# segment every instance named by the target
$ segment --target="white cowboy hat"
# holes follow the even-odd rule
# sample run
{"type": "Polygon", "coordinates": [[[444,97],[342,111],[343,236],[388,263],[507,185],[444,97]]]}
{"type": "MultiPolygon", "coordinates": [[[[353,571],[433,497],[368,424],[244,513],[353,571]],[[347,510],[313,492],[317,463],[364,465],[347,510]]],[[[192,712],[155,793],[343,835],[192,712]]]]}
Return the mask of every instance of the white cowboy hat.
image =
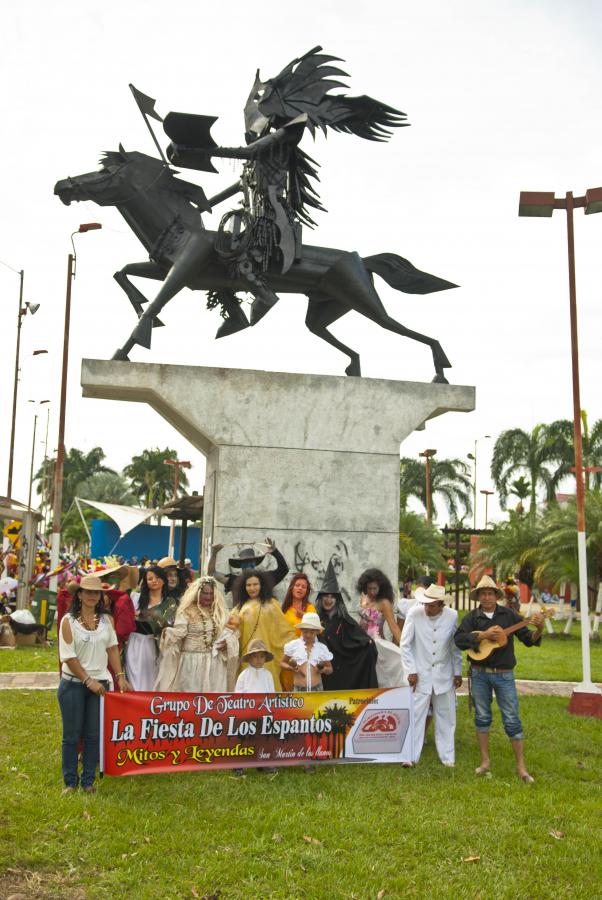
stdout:
{"type": "Polygon", "coordinates": [[[424,604],[441,601],[445,603],[451,599],[446,593],[444,587],[434,584],[432,584],[417,596],[416,597],[417,602],[424,604]]]}
{"type": "Polygon", "coordinates": [[[304,614],[301,621],[297,627],[301,630],[308,630],[323,631],[320,619],[317,613],[308,612],[304,614]]]}

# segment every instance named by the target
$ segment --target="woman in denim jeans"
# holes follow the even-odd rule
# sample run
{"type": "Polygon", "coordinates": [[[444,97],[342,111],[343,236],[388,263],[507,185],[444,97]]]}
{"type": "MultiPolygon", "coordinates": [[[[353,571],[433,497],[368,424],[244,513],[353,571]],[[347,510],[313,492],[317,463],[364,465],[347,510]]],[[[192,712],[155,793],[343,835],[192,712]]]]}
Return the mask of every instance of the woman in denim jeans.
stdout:
{"type": "Polygon", "coordinates": [[[58,700],[61,711],[63,730],[62,750],[63,794],[74,794],[79,782],[78,769],[79,742],[83,742],[83,769],[81,779],[82,789],[88,793],[95,793],[94,780],[99,757],[100,718],[100,698],[110,686],[111,678],[108,668],[109,662],[116,675],[116,680],[121,692],[129,688],[121,667],[117,638],[111,617],[104,611],[101,580],[96,576],[88,575],[82,578],[69,612],[62,618],[59,634],[59,648],[61,664],[61,678],[58,691],[58,700]]]}

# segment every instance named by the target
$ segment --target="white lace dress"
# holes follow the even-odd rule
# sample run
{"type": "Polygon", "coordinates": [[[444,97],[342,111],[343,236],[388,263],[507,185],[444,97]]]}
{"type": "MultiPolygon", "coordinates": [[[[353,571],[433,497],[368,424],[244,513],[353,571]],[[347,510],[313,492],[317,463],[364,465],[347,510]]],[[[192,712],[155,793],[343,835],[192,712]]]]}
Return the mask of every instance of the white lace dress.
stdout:
{"type": "Polygon", "coordinates": [[[233,690],[238,666],[239,646],[238,635],[229,628],[219,634],[211,615],[200,612],[190,619],[185,615],[176,618],[174,626],[164,630],[161,642],[161,657],[158,676],[154,686],[156,691],[171,692],[220,693],[233,690]],[[214,646],[222,640],[226,642],[225,649],[219,650],[214,646]]]}

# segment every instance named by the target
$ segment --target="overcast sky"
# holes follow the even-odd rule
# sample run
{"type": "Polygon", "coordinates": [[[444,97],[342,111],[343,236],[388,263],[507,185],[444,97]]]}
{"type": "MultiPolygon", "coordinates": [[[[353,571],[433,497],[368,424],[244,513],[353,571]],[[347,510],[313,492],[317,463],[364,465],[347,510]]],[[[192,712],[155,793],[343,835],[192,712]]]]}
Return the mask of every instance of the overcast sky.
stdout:
{"type": "MultiPolygon", "coordinates": [[[[515,426],[530,429],[538,422],[572,416],[565,219],[561,212],[546,220],[517,218],[520,190],[575,191],[602,185],[602,7],[595,0],[511,2],[473,0],[417,2],[250,2],[164,4],[152,0],[102,3],[21,1],[3,6],[1,29],[3,159],[0,270],[4,372],[0,411],[5,439],[1,448],[0,493],[5,493],[19,279],[7,266],[25,271],[25,298],[41,306],[22,326],[20,397],[13,496],[26,501],[35,400],[51,399],[49,451],[56,447],[66,272],[70,233],[82,222],[100,221],[104,229],[77,237],[78,273],[74,282],[66,446],[105,448],[108,464],[118,470],[145,447],[170,445],[193,464],[191,487],[203,491],[204,458],[155,413],[144,405],[82,399],[79,383],[81,357],[108,359],[136,324],[131,305],[111,276],[126,263],[145,259],[145,251],[114,209],[79,203],[66,208],[52,193],[57,179],[95,170],[101,151],[119,146],[154,153],[152,142],[128,89],[128,81],[157,99],[159,113],[177,110],[220,116],[212,133],[225,146],[243,143],[243,106],[258,66],[267,78],[316,44],[345,59],[351,93],[367,93],[406,112],[412,127],[398,130],[388,144],[373,144],[346,134],[304,139],[303,146],[321,165],[321,196],[329,214],[318,214],[318,229],[304,240],[368,255],[389,250],[408,258],[417,266],[460,285],[459,289],[417,298],[397,292],[377,279],[377,287],[390,314],[409,327],[438,337],[454,367],[447,372],[450,382],[477,386],[477,410],[471,414],[447,414],[407,440],[400,450],[405,456],[433,446],[440,456],[466,457],[476,438],[515,426]],[[48,355],[32,357],[34,349],[48,349],[48,355]]],[[[132,360],[342,375],[348,359],[305,330],[306,298],[286,296],[258,326],[216,343],[213,338],[220,321],[217,311],[207,312],[203,293],[182,292],[161,313],[167,327],[154,331],[152,351],[135,348],[132,360]]],[[[592,420],[601,417],[602,217],[576,212],[576,232],[582,402],[592,420]]],[[[429,382],[433,374],[429,349],[389,333],[351,312],[332,331],[361,354],[364,376],[429,382]]],[[[222,161],[217,174],[183,172],[211,195],[235,180],[238,164],[222,161]]],[[[479,444],[479,489],[490,488],[489,461],[493,440],[479,444]]],[[[156,284],[139,280],[144,295],[152,296],[156,284]]],[[[204,219],[210,228],[229,206],[204,219]]],[[[44,447],[36,443],[36,468],[44,447]]]]}

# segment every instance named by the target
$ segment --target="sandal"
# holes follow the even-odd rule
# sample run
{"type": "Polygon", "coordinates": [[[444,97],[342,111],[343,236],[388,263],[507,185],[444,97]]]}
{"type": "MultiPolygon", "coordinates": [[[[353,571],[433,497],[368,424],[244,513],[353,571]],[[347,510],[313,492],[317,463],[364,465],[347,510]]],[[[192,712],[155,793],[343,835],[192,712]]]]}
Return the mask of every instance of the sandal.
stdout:
{"type": "Polygon", "coordinates": [[[526,784],[533,784],[535,781],[534,777],[527,773],[526,774],[519,776],[522,782],[526,784]]]}
{"type": "Polygon", "coordinates": [[[480,766],[475,769],[475,775],[478,776],[490,776],[491,774],[490,768],[487,766],[480,766]]]}

